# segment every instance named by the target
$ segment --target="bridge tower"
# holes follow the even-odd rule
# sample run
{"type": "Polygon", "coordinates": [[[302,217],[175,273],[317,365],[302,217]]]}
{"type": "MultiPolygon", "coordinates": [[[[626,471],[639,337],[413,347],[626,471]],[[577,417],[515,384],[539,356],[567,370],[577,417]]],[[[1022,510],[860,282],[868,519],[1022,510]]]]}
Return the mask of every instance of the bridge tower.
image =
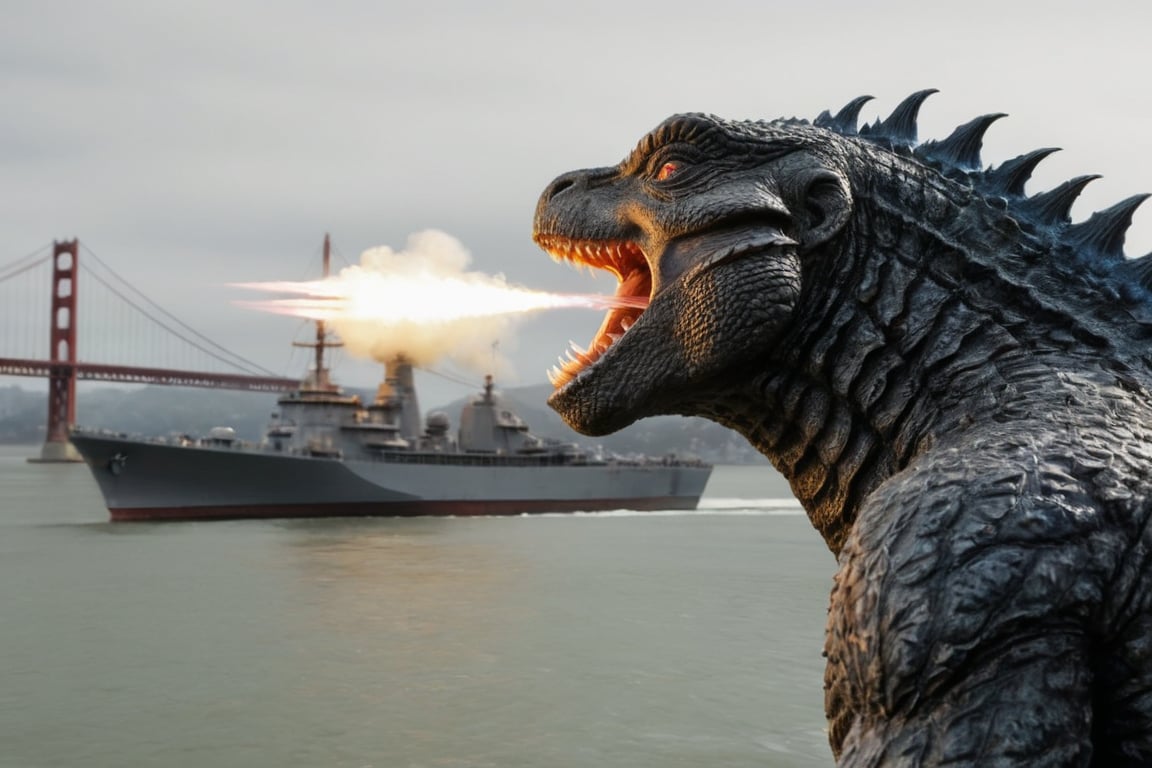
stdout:
{"type": "Polygon", "coordinates": [[[51,371],[49,377],[47,434],[39,459],[31,461],[48,462],[75,462],[83,461],[68,439],[68,428],[75,423],[76,399],[76,374],[78,239],[54,242],[52,273],[52,288],[50,334],[50,351],[51,371]]]}

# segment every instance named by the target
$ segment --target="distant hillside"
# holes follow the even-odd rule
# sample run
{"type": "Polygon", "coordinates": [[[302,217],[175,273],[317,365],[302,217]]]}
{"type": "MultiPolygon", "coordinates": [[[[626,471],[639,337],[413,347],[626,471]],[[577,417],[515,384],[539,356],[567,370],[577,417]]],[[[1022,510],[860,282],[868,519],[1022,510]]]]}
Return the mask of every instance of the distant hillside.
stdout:
{"type": "MultiPolygon", "coordinates": [[[[276,405],[273,394],[153,386],[132,390],[109,388],[86,389],[78,400],[77,422],[86,426],[105,427],[132,434],[205,434],[214,426],[232,426],[242,440],[259,440],[276,405]]],[[[703,419],[676,417],[660,417],[644,420],[616,434],[592,439],[574,432],[544,403],[551,390],[547,384],[498,390],[500,397],[529,424],[532,432],[543,437],[590,446],[602,446],[613,453],[661,455],[669,453],[692,455],[717,463],[763,463],[763,458],[738,434],[703,419]]],[[[46,395],[11,386],[0,388],[0,443],[35,443],[44,440],[46,395]]],[[[447,412],[455,425],[460,409],[470,398],[463,398],[426,410],[447,412]]],[[[351,390],[365,399],[372,397],[374,392],[351,390]]]]}
{"type": "MultiPolygon", "coordinates": [[[[245,439],[258,440],[275,406],[275,397],[271,394],[154,386],[131,390],[115,388],[85,388],[77,401],[77,422],[86,426],[105,427],[129,433],[152,434],[186,433],[203,434],[214,426],[231,425],[245,439]]],[[[47,406],[45,393],[9,386],[0,388],[0,443],[36,443],[44,439],[47,406]]]]}
{"type": "Polygon", "coordinates": [[[45,395],[26,391],[16,386],[0,387],[0,443],[8,444],[36,442],[43,439],[47,407],[45,395]]]}

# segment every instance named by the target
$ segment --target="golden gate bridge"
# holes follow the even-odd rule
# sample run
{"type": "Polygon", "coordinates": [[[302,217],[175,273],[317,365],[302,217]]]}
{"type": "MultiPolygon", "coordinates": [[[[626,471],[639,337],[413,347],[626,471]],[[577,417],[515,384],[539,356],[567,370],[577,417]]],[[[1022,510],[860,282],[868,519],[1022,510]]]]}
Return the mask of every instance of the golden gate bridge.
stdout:
{"type": "Polygon", "coordinates": [[[67,432],[75,422],[77,380],[87,380],[276,392],[295,388],[299,381],[280,377],[203,336],[137,290],[87,248],[81,264],[79,240],[57,241],[0,268],[0,375],[48,378],[46,439],[38,461],[78,461],[67,432]],[[147,353],[168,363],[183,361],[180,367],[145,367],[111,361],[122,354],[114,350],[141,346],[138,340],[147,335],[151,340],[147,353]],[[81,313],[81,294],[87,297],[81,313]],[[103,356],[106,362],[90,362],[103,356]]]}

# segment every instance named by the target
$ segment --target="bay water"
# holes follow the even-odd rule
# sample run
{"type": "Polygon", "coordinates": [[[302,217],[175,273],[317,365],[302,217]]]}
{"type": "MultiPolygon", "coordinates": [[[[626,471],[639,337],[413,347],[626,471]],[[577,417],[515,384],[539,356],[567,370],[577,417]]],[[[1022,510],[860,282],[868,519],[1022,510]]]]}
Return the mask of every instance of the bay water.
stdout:
{"type": "Polygon", "coordinates": [[[0,768],[270,767],[399,768],[673,768],[832,765],[822,712],[822,635],[835,561],[775,473],[766,466],[717,466],[698,511],[455,519],[344,519],[112,525],[86,466],[26,464],[39,447],[0,447],[0,768]]]}

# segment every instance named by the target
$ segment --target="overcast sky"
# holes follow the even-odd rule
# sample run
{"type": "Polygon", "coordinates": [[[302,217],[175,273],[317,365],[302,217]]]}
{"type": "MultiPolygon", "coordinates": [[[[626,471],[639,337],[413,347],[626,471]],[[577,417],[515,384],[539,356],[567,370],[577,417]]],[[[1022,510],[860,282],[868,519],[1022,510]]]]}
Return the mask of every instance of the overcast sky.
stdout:
{"type": "MultiPolygon", "coordinates": [[[[553,263],[529,239],[538,193],[558,172],[618,162],[645,132],[671,113],[700,110],[732,118],[811,117],[865,92],[877,96],[863,117],[881,116],[914,89],[940,88],[922,109],[921,138],[940,137],[980,113],[1010,113],[990,130],[983,159],[993,164],[1042,145],[1065,148],[1039,169],[1030,189],[1038,192],[1076,174],[1103,174],[1084,194],[1075,218],[1152,186],[1152,91],[1148,86],[1150,9],[1147,2],[817,2],[810,0],[743,2],[431,2],[213,2],[3,0],[0,27],[0,267],[54,240],[78,237],[104,261],[192,326],[270,369],[296,376],[306,361],[288,356],[296,321],[233,308],[227,282],[310,278],[324,232],[349,262],[372,245],[402,246],[409,233],[435,227],[460,239],[473,255],[473,268],[544,289],[607,292],[612,286],[553,263]]],[[[570,338],[586,343],[600,322],[595,313],[567,312],[538,317],[506,341],[521,383],[538,383],[570,338]]],[[[1127,243],[1130,255],[1152,251],[1151,207],[1138,213],[1127,243]]],[[[374,386],[378,367],[344,363],[336,373],[348,385],[374,386]]],[[[427,406],[465,392],[425,381],[427,406]]]]}

